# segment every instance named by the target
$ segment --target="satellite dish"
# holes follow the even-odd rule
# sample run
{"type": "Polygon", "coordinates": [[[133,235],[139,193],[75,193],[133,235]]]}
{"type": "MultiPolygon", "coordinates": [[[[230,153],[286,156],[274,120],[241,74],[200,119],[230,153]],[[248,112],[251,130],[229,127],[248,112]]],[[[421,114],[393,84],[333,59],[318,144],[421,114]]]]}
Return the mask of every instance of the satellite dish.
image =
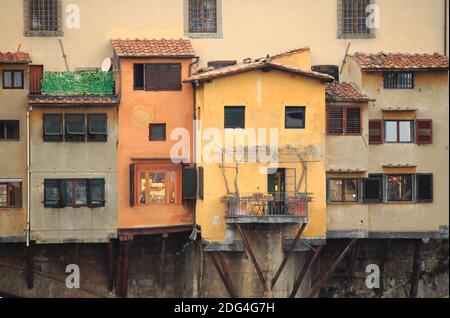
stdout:
{"type": "Polygon", "coordinates": [[[101,69],[103,72],[107,72],[110,71],[112,65],[111,58],[108,57],[104,59],[102,63],[101,69]]]}

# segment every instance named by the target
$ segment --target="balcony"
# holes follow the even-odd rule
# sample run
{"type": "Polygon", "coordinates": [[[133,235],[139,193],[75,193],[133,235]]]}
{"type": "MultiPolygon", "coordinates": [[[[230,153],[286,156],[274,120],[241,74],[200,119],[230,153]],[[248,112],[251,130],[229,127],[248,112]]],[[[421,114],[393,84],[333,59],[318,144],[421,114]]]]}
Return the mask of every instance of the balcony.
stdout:
{"type": "Polygon", "coordinates": [[[267,223],[271,224],[290,223],[308,223],[308,203],[312,198],[306,193],[253,193],[249,194],[241,193],[238,195],[231,194],[222,198],[222,202],[227,203],[227,223],[267,223]]]}
{"type": "Polygon", "coordinates": [[[86,104],[93,105],[117,105],[119,102],[119,97],[116,91],[117,83],[113,72],[105,72],[93,70],[74,72],[42,72],[42,69],[30,70],[30,88],[29,101],[30,105],[53,105],[57,106],[86,104]]]}

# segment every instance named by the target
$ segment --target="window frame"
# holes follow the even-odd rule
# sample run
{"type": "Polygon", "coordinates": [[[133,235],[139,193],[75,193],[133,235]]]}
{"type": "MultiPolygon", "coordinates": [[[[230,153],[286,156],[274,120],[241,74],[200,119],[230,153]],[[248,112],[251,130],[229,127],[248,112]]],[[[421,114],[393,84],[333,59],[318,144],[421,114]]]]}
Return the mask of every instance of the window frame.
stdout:
{"type": "Polygon", "coordinates": [[[217,33],[218,27],[217,0],[188,0],[188,24],[189,30],[188,28],[189,33],[194,34],[213,34],[217,33]],[[207,29],[206,25],[208,22],[204,19],[209,12],[204,12],[205,8],[204,7],[208,2],[212,6],[208,9],[214,11],[209,13],[209,14],[213,16],[213,21],[211,22],[213,25],[212,29],[207,29]],[[200,11],[198,14],[199,21],[196,24],[194,21],[194,9],[193,7],[196,2],[198,6],[200,11]],[[202,27],[198,28],[199,24],[202,27]]]}
{"type": "Polygon", "coordinates": [[[334,136],[361,136],[363,133],[363,115],[362,106],[355,106],[333,105],[329,105],[328,107],[327,105],[326,115],[327,125],[326,127],[327,135],[334,136]],[[338,133],[330,132],[330,127],[329,129],[330,122],[330,118],[329,113],[332,109],[341,109],[342,111],[342,133],[338,133]],[[347,124],[348,120],[348,109],[358,109],[359,111],[359,119],[360,129],[359,133],[349,133],[347,124]]]}
{"type": "Polygon", "coordinates": [[[20,141],[20,120],[0,120],[0,124],[3,124],[3,130],[4,138],[0,138],[0,142],[11,141],[20,141]],[[14,125],[17,130],[17,138],[8,138],[8,130],[9,132],[7,124],[12,124],[11,123],[16,124],[14,125]]]}
{"type": "Polygon", "coordinates": [[[414,89],[415,87],[415,73],[411,71],[404,71],[390,72],[387,71],[383,72],[383,89],[388,89],[386,90],[395,89],[414,89]],[[411,86],[405,87],[399,87],[399,79],[398,77],[402,74],[411,74],[411,83],[410,81],[411,86]],[[387,81],[389,76],[389,75],[395,75],[395,82],[389,86],[387,81]]]}
{"type": "Polygon", "coordinates": [[[196,30],[191,30],[190,26],[191,16],[191,9],[190,0],[184,0],[184,36],[194,39],[219,39],[223,37],[222,14],[222,0],[216,0],[216,31],[207,33],[203,32],[191,32],[196,30]]]}
{"type": "Polygon", "coordinates": [[[87,122],[85,130],[86,136],[86,141],[89,142],[107,142],[108,140],[108,118],[107,113],[88,113],[86,114],[86,118],[87,122]],[[94,134],[90,133],[90,129],[89,125],[90,123],[90,119],[96,118],[100,118],[100,117],[104,119],[105,131],[105,133],[100,133],[94,134]],[[92,137],[95,136],[102,136],[101,138],[99,137],[92,137]]]}
{"type": "Polygon", "coordinates": [[[361,190],[361,179],[355,177],[351,178],[343,177],[329,177],[327,178],[328,190],[328,204],[360,204],[361,190]],[[356,199],[355,201],[351,201],[345,200],[345,181],[356,181],[356,186],[357,194],[356,199]],[[331,182],[333,181],[340,181],[342,182],[341,187],[341,199],[340,201],[336,201],[332,200],[331,195],[331,182]]]}
{"type": "Polygon", "coordinates": [[[2,71],[2,88],[5,90],[15,90],[24,89],[24,83],[25,79],[24,70],[10,69],[6,69],[2,71]],[[11,73],[11,82],[12,86],[10,87],[5,85],[5,74],[7,73],[11,73]],[[15,83],[15,73],[20,73],[21,75],[21,86],[16,86],[15,83]]]}
{"type": "Polygon", "coordinates": [[[415,185],[416,181],[415,178],[415,174],[403,173],[386,173],[388,174],[384,174],[383,188],[384,194],[384,203],[415,203],[416,201],[416,192],[415,185]],[[411,200],[389,200],[388,186],[388,182],[389,178],[393,176],[410,176],[411,178],[411,200]]]}
{"type": "Polygon", "coordinates": [[[43,203],[45,208],[82,208],[86,207],[91,208],[100,208],[106,206],[106,180],[103,178],[96,178],[92,179],[86,178],[73,179],[69,178],[70,179],[44,179],[44,198],[43,203]],[[76,204],[75,201],[69,204],[68,205],[66,192],[67,190],[67,183],[72,181],[72,198],[76,192],[76,188],[74,185],[81,181],[85,182],[86,188],[86,204],[76,204]],[[94,182],[98,182],[100,181],[103,185],[103,201],[99,203],[93,203],[92,200],[91,184],[94,182]],[[58,200],[53,200],[53,204],[46,200],[46,194],[49,188],[56,189],[58,190],[58,200]]]}
{"type": "Polygon", "coordinates": [[[390,120],[383,120],[383,139],[384,143],[389,144],[414,144],[415,142],[415,133],[416,135],[415,128],[415,121],[413,120],[394,120],[388,119],[390,120]],[[410,122],[411,141],[400,141],[400,123],[403,122],[410,122]],[[397,141],[387,141],[387,135],[388,131],[387,130],[387,126],[386,126],[388,122],[396,122],[396,136],[397,141]]]}
{"type": "Polygon", "coordinates": [[[246,117],[246,111],[245,106],[224,106],[224,129],[245,129],[246,117]],[[226,110],[236,109],[242,110],[242,127],[236,127],[228,125],[227,124],[226,119],[227,121],[226,110]]]}
{"type": "Polygon", "coordinates": [[[43,141],[46,142],[62,142],[64,139],[65,132],[64,123],[64,118],[62,113],[44,113],[43,116],[43,141]],[[61,128],[61,134],[59,135],[48,135],[47,136],[45,127],[46,121],[46,119],[52,117],[58,117],[60,118],[61,128]],[[59,137],[54,137],[57,136],[59,137]]]}
{"type": "Polygon", "coordinates": [[[24,14],[24,37],[59,37],[64,36],[63,23],[62,0],[52,0],[55,1],[54,20],[55,28],[52,30],[41,29],[37,30],[33,30],[33,0],[23,0],[24,14]]]}
{"type": "Polygon", "coordinates": [[[360,2],[367,2],[364,11],[364,23],[369,15],[366,11],[367,6],[375,4],[375,0],[337,0],[337,39],[371,39],[376,37],[375,28],[369,28],[365,27],[363,32],[358,29],[358,32],[354,32],[355,28],[354,27],[350,33],[346,28],[346,21],[347,19],[345,9],[346,11],[346,2],[349,1],[356,2],[355,9],[353,9],[352,16],[351,18],[354,26],[358,27],[360,18],[361,19],[363,18],[359,16],[359,10],[358,12],[360,2]]]}
{"type": "Polygon", "coordinates": [[[167,141],[167,127],[166,123],[150,123],[149,126],[149,141],[152,142],[163,142],[167,141]],[[163,127],[163,139],[152,139],[152,128],[156,128],[157,127],[163,127]]]}
{"type": "Polygon", "coordinates": [[[65,114],[64,115],[64,138],[66,142],[86,142],[86,114],[84,113],[67,113],[65,114]],[[83,118],[84,119],[80,122],[83,124],[83,135],[79,134],[74,134],[68,133],[67,129],[68,127],[68,122],[67,118],[72,116],[78,116],[83,118]],[[78,138],[74,137],[76,136],[80,136],[78,138]]]}
{"type": "Polygon", "coordinates": [[[0,206],[0,211],[2,210],[15,209],[20,209],[22,208],[23,184],[22,180],[12,181],[8,181],[0,179],[0,185],[2,186],[6,186],[6,206],[0,206]],[[18,184],[18,192],[17,205],[13,206],[10,205],[10,196],[9,198],[10,193],[10,189],[13,188],[12,184],[18,184]]]}
{"type": "Polygon", "coordinates": [[[306,127],[306,107],[304,106],[285,106],[285,129],[305,129],[306,127]],[[293,110],[296,109],[299,111],[301,110],[303,114],[303,125],[300,127],[298,127],[288,126],[288,110],[293,110]]]}

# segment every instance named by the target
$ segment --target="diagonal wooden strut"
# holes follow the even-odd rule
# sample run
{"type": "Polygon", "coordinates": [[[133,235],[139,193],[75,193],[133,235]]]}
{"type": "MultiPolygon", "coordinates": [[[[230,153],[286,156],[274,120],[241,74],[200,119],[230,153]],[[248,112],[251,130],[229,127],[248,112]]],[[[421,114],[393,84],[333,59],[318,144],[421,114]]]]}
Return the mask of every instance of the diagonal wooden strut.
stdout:
{"type": "Polygon", "coordinates": [[[288,260],[291,255],[294,248],[297,242],[303,233],[305,229],[307,224],[303,223],[298,231],[296,236],[290,247],[287,252],[286,252],[282,262],[279,267],[278,270],[273,278],[271,282],[271,288],[273,288],[274,287],[284,268],[288,260]]]}
{"type": "Polygon", "coordinates": [[[247,238],[240,225],[236,223],[236,226],[243,240],[245,246],[248,252],[254,266],[256,270],[260,280],[263,286],[264,291],[267,292],[267,288],[265,279],[259,266],[254,255],[250,245],[247,238]]]}
{"type": "Polygon", "coordinates": [[[350,242],[344,249],[340,254],[335,261],[333,261],[331,265],[318,280],[313,286],[309,295],[309,299],[315,296],[325,284],[333,274],[339,265],[345,257],[351,250],[354,245],[358,240],[359,239],[352,239],[350,242]]]}
{"type": "Polygon", "coordinates": [[[314,252],[308,260],[303,266],[301,271],[297,279],[294,284],[292,291],[289,297],[290,298],[294,298],[298,291],[304,278],[308,272],[319,256],[324,246],[325,245],[319,245],[314,252]]]}
{"type": "Polygon", "coordinates": [[[222,266],[224,270],[221,269],[219,264],[214,256],[215,255],[211,252],[208,253],[215,267],[225,286],[231,298],[237,298],[237,294],[236,293],[226,264],[223,256],[221,252],[219,255],[220,261],[222,266]]]}

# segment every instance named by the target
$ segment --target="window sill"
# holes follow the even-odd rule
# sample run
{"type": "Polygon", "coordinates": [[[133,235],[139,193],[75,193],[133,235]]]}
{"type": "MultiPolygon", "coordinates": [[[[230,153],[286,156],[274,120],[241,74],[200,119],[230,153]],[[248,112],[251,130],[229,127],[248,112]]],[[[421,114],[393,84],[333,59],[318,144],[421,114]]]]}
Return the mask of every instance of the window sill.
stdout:
{"type": "Polygon", "coordinates": [[[189,33],[191,32],[185,34],[185,36],[186,36],[193,39],[221,39],[223,38],[223,34],[221,32],[209,33],[189,33]]]}
{"type": "Polygon", "coordinates": [[[338,39],[375,39],[376,37],[374,33],[342,33],[338,35],[338,39]]]}
{"type": "Polygon", "coordinates": [[[62,31],[25,31],[24,34],[25,37],[60,37],[64,36],[64,32],[62,31]]]}

